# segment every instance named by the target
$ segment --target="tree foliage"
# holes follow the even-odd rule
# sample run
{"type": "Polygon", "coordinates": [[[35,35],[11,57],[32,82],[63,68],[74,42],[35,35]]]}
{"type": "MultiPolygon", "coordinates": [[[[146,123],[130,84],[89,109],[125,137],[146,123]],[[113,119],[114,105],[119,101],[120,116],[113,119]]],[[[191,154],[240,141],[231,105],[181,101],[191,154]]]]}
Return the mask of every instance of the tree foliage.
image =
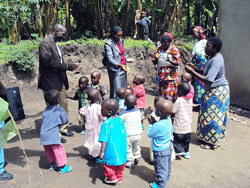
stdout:
{"type": "Polygon", "coordinates": [[[52,25],[56,23],[61,23],[67,26],[70,33],[69,37],[72,38],[90,37],[105,38],[109,35],[110,28],[114,25],[119,25],[123,28],[125,37],[133,37],[135,32],[135,22],[136,10],[141,11],[146,9],[148,16],[152,22],[150,29],[150,38],[154,40],[158,39],[161,34],[164,30],[175,33],[182,34],[190,34],[192,25],[200,25],[211,32],[217,32],[218,6],[218,0],[132,0],[0,0],[0,38],[8,38],[12,43],[16,43],[20,38],[25,39],[31,38],[36,35],[42,37],[49,33],[52,25]]]}

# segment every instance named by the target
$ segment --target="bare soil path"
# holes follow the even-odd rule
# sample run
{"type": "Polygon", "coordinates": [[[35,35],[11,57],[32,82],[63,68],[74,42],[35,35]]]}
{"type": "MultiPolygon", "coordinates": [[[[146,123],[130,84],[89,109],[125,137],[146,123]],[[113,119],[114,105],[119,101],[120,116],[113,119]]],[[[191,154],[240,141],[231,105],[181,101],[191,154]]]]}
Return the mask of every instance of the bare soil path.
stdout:
{"type": "MultiPolygon", "coordinates": [[[[26,119],[17,123],[21,133],[26,151],[32,164],[30,167],[30,173],[31,183],[29,183],[29,173],[25,157],[23,155],[20,142],[17,137],[13,139],[6,145],[5,152],[5,156],[10,163],[5,169],[14,174],[14,179],[10,181],[0,182],[0,188],[75,188],[110,187],[110,185],[106,185],[102,182],[104,177],[104,171],[101,165],[91,162],[87,160],[87,149],[83,147],[84,139],[84,135],[79,135],[80,129],[77,123],[77,102],[73,101],[69,101],[70,113],[70,121],[72,124],[69,129],[76,135],[72,138],[67,138],[67,142],[64,146],[66,150],[68,159],[68,164],[73,166],[73,171],[67,174],[60,175],[55,172],[48,170],[48,162],[42,147],[40,145],[39,132],[41,124],[41,116],[45,106],[41,90],[38,90],[34,87],[22,87],[21,92],[22,98],[26,115],[26,119]]],[[[250,126],[229,120],[226,139],[222,142],[220,147],[216,150],[204,150],[200,148],[198,140],[195,135],[195,131],[197,119],[197,112],[193,112],[193,130],[190,148],[191,159],[174,160],[172,164],[172,171],[171,178],[167,186],[169,188],[242,188],[250,188],[250,145],[250,126]]],[[[148,184],[154,181],[154,170],[153,166],[149,164],[149,154],[150,140],[146,135],[146,130],[144,130],[141,144],[142,152],[142,158],[134,170],[125,169],[124,174],[123,183],[115,186],[123,188],[128,188],[149,187],[148,184]]],[[[147,105],[153,106],[152,89],[147,96],[147,105]]],[[[145,123],[146,129],[149,124],[145,123]]]]}

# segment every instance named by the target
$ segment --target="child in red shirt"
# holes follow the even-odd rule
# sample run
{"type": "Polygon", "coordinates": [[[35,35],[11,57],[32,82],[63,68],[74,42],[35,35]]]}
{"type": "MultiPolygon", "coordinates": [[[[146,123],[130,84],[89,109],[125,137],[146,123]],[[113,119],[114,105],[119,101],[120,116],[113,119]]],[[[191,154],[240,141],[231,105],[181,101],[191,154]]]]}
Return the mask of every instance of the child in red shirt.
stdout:
{"type": "Polygon", "coordinates": [[[146,103],[146,96],[145,89],[143,85],[145,81],[145,77],[143,75],[137,74],[134,77],[133,84],[134,84],[132,88],[133,92],[133,93],[136,97],[137,100],[136,107],[140,109],[142,116],[142,128],[143,126],[143,116],[144,110],[146,103]]]}

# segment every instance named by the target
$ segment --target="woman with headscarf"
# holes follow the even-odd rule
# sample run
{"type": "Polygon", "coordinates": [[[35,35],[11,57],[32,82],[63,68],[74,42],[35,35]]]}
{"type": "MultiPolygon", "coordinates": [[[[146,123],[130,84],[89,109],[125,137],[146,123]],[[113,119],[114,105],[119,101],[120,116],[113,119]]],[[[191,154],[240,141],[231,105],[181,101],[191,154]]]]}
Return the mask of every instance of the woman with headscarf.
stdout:
{"type": "Polygon", "coordinates": [[[197,129],[196,133],[198,138],[202,141],[201,147],[205,149],[216,149],[221,139],[225,137],[226,128],[227,122],[227,115],[230,101],[229,86],[228,82],[225,76],[224,60],[220,50],[222,46],[222,42],[218,37],[213,37],[208,39],[206,44],[205,51],[208,56],[208,60],[205,65],[203,70],[197,70],[188,64],[186,66],[186,70],[196,77],[198,79],[204,83],[205,93],[202,101],[198,119],[197,129]]]}
{"type": "Polygon", "coordinates": [[[169,33],[164,33],[164,34],[161,39],[161,45],[155,50],[152,61],[156,67],[157,73],[159,77],[159,95],[163,96],[168,100],[173,100],[178,83],[178,67],[181,61],[180,54],[180,53],[176,46],[172,45],[173,36],[169,33]]]}
{"type": "Polygon", "coordinates": [[[114,26],[111,31],[111,33],[110,37],[106,42],[104,46],[104,48],[106,59],[106,66],[108,70],[109,79],[110,83],[110,98],[117,98],[116,94],[116,90],[121,87],[127,88],[127,75],[126,70],[127,72],[126,61],[126,55],[121,38],[123,34],[122,29],[120,26],[114,26]]]}
{"type": "MultiPolygon", "coordinates": [[[[193,57],[192,60],[193,67],[197,69],[203,70],[204,68],[204,66],[207,60],[205,55],[205,47],[207,42],[206,38],[203,33],[204,33],[204,31],[202,27],[198,26],[194,26],[193,29],[193,38],[196,39],[197,39],[197,41],[192,52],[193,57]]],[[[205,92],[204,85],[204,83],[194,76],[192,81],[192,85],[193,85],[195,91],[194,96],[194,103],[197,104],[201,104],[202,98],[205,92]]]]}

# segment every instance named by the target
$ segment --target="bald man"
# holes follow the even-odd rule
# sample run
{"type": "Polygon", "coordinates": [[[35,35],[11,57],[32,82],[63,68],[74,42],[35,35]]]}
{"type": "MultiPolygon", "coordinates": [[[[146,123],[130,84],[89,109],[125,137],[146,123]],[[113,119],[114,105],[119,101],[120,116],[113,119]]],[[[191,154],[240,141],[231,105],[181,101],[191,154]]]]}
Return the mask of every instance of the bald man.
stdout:
{"type": "MultiPolygon", "coordinates": [[[[63,107],[68,115],[68,106],[66,98],[66,91],[69,87],[68,82],[66,71],[68,70],[72,71],[78,68],[78,65],[73,63],[65,63],[61,52],[59,48],[57,43],[65,39],[67,33],[67,29],[63,25],[59,24],[55,24],[52,28],[51,33],[40,43],[39,48],[39,73],[38,88],[43,90],[43,94],[52,89],[55,89],[59,91],[60,106],[63,107]]],[[[61,131],[62,135],[67,136],[73,136],[73,133],[68,132],[67,125],[61,127],[61,131]]],[[[62,138],[62,142],[65,144],[66,140],[62,138]]]]}

